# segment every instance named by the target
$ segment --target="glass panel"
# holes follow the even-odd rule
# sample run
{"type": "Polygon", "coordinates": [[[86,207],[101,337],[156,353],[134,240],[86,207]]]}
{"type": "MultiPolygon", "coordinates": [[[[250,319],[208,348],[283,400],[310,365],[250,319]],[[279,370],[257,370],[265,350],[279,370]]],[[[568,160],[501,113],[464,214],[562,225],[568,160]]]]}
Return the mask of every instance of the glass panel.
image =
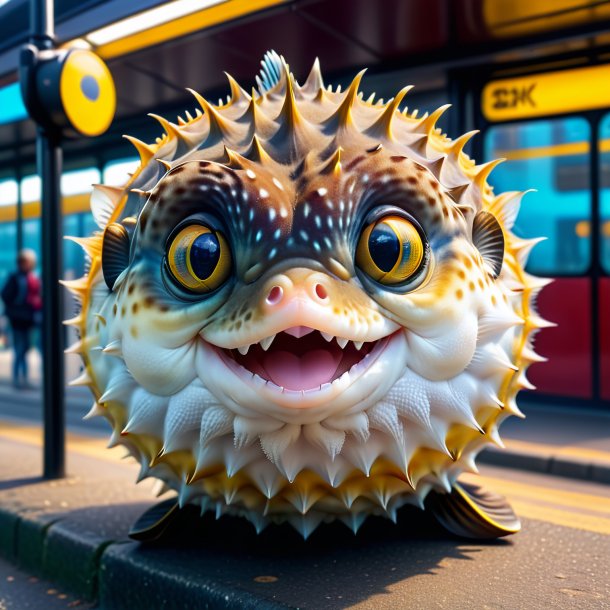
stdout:
{"type": "Polygon", "coordinates": [[[98,169],[93,167],[89,168],[66,172],[62,175],[61,182],[61,189],[62,195],[66,196],[90,192],[92,184],[100,182],[100,173],[98,169]]]}
{"type": "Polygon", "coordinates": [[[599,131],[600,173],[600,182],[601,184],[600,197],[600,262],[605,273],[610,274],[610,114],[608,114],[601,120],[599,131]]]}
{"type": "Polygon", "coordinates": [[[485,140],[485,156],[487,160],[500,157],[505,157],[508,161],[500,166],[489,176],[497,194],[503,191],[537,189],[523,199],[514,229],[515,234],[525,238],[544,236],[548,239],[534,248],[528,262],[528,272],[541,275],[580,275],[586,272],[590,264],[590,232],[591,201],[589,189],[589,147],[590,131],[589,124],[581,118],[535,121],[497,126],[488,130],[485,140]]]}
{"type": "Polygon", "coordinates": [[[17,182],[14,180],[4,180],[0,182],[0,206],[15,205],[17,201],[18,189],[17,182]]]}
{"type": "Polygon", "coordinates": [[[137,158],[126,158],[113,161],[105,166],[103,172],[103,183],[106,184],[116,186],[123,186],[129,179],[129,174],[135,172],[141,161],[137,158]]]}
{"type": "Polygon", "coordinates": [[[23,178],[20,185],[22,201],[26,203],[40,200],[41,192],[41,181],[38,175],[31,175],[23,178]]]}

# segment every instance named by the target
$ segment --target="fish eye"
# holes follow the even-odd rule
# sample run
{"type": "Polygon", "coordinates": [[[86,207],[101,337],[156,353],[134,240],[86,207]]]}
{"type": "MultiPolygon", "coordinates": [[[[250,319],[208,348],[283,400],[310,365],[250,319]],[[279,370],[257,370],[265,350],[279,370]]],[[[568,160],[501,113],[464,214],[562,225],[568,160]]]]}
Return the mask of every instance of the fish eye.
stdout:
{"type": "Polygon", "coordinates": [[[228,244],[222,233],[211,229],[204,225],[198,224],[191,224],[180,230],[171,241],[166,257],[167,266],[174,280],[185,289],[201,294],[211,292],[223,284],[230,274],[232,257],[228,244]]]}
{"type": "Polygon", "coordinates": [[[403,284],[416,275],[422,268],[425,262],[427,248],[423,231],[412,221],[397,214],[391,214],[382,217],[368,224],[361,233],[356,251],[356,264],[365,273],[374,280],[384,285],[394,286],[403,284]]]}

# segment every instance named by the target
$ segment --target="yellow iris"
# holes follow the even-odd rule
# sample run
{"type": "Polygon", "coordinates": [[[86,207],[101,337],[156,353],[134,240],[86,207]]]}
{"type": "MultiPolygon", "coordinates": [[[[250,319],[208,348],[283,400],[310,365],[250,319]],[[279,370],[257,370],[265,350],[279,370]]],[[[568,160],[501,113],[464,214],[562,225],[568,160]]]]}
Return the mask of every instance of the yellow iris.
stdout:
{"type": "Polygon", "coordinates": [[[356,262],[359,268],[377,282],[387,285],[396,285],[404,283],[418,271],[424,259],[425,246],[419,231],[409,219],[396,215],[388,215],[368,225],[361,234],[356,251],[356,262]]]}
{"type": "Polygon", "coordinates": [[[167,263],[172,276],[184,287],[195,292],[204,293],[213,291],[226,281],[231,270],[231,254],[227,243],[222,233],[212,230],[205,226],[198,224],[185,226],[173,239],[167,255],[167,263]]]}

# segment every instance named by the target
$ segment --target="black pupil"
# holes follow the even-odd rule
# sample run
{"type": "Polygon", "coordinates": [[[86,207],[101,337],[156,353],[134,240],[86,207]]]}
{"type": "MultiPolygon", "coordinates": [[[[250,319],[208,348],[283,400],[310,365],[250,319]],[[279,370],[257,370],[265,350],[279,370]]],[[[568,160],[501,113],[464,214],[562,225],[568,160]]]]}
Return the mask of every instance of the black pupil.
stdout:
{"type": "Polygon", "coordinates": [[[389,272],[394,267],[398,259],[400,252],[400,245],[398,237],[392,229],[383,223],[379,223],[371,232],[368,241],[368,246],[370,255],[373,261],[382,272],[389,272]]]}
{"type": "Polygon", "coordinates": [[[198,278],[204,280],[211,276],[218,263],[220,256],[220,245],[216,236],[212,233],[206,233],[197,237],[192,244],[189,255],[191,267],[198,278]]]}

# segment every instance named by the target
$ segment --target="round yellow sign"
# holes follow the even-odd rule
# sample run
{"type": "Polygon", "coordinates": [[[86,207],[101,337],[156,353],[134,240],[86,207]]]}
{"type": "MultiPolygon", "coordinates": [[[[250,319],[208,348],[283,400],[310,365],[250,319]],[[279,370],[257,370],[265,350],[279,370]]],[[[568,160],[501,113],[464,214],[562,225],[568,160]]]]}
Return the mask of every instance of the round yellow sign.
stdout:
{"type": "Polygon", "coordinates": [[[60,79],[60,96],[64,111],[73,128],[84,135],[91,136],[99,135],[105,132],[111,124],[116,108],[116,93],[114,83],[109,70],[104,62],[92,52],[84,50],[71,50],[63,63],[60,79]]]}

